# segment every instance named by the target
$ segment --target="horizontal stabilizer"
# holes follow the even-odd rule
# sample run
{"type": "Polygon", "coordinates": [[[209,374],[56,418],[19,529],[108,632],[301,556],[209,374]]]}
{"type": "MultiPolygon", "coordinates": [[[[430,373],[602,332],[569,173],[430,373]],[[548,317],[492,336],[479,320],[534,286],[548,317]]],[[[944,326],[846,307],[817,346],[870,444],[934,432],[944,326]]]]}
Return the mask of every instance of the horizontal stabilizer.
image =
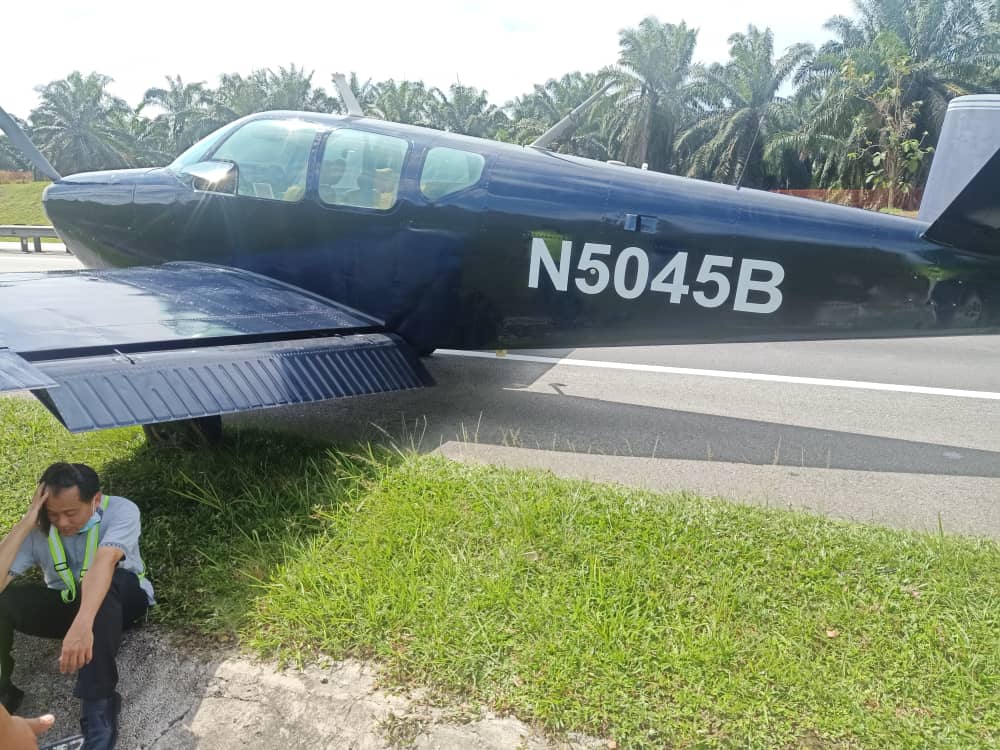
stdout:
{"type": "Polygon", "coordinates": [[[415,355],[397,337],[380,334],[357,334],[349,336],[159,352],[130,355],[110,355],[56,361],[39,365],[60,387],[36,392],[37,396],[70,431],[77,432],[131,425],[163,422],[422,387],[431,384],[431,379],[415,355]]]}
{"type": "Polygon", "coordinates": [[[974,252],[1000,255],[1000,149],[998,149],[954,199],[933,222],[924,234],[925,238],[934,242],[974,252]]]}

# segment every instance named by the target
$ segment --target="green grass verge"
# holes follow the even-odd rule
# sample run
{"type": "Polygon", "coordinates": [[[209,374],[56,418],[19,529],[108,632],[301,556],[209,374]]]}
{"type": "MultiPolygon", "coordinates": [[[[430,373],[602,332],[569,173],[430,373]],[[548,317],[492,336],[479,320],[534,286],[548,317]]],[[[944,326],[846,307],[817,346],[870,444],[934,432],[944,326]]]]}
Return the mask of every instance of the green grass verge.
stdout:
{"type": "Polygon", "coordinates": [[[378,657],[393,680],[479,700],[556,730],[581,730],[617,739],[622,747],[987,747],[1000,742],[1000,548],[994,542],[898,532],[681,496],[666,496],[552,478],[546,474],[464,466],[431,456],[372,455],[356,459],[310,441],[246,432],[230,436],[218,451],[196,453],[147,449],[137,429],[70,438],[35,403],[0,399],[0,440],[9,478],[0,492],[0,512],[9,526],[43,466],[59,457],[90,461],[102,471],[111,490],[134,498],[144,509],[144,549],[162,600],[158,618],[212,632],[239,630],[245,642],[264,653],[300,661],[319,653],[378,657]]]}
{"type": "Polygon", "coordinates": [[[918,214],[918,211],[910,210],[906,210],[895,208],[891,209],[887,208],[881,208],[880,212],[911,218],[916,218],[918,214]]]}
{"type": "MultiPolygon", "coordinates": [[[[45,181],[27,183],[0,184],[0,225],[11,224],[40,225],[47,226],[51,224],[43,209],[42,200],[42,193],[49,182],[45,181]]],[[[0,240],[13,240],[17,238],[0,236],[0,240]]],[[[59,241],[51,238],[43,238],[43,241],[59,241]]]]}

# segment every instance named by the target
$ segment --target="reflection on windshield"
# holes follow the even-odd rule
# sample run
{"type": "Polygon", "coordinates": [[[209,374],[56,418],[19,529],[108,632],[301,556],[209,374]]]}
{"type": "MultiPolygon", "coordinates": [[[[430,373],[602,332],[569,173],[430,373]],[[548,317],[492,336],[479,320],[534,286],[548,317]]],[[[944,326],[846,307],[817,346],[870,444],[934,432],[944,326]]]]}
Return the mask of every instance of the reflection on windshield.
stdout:
{"type": "Polygon", "coordinates": [[[247,118],[242,118],[220,128],[194,144],[179,155],[167,168],[178,172],[191,165],[202,161],[207,153],[218,143],[225,138],[238,127],[244,123],[247,118]]]}

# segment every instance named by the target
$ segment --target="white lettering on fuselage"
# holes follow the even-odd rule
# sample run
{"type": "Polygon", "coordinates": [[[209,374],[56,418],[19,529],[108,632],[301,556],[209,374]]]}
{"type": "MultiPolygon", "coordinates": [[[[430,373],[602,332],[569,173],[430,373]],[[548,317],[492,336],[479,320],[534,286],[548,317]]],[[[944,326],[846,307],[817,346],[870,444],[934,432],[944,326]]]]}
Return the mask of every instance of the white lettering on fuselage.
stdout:
{"type": "MultiPolygon", "coordinates": [[[[650,281],[650,262],[647,253],[640,247],[626,247],[613,259],[611,244],[584,243],[576,264],[577,273],[572,280],[579,291],[588,295],[600,295],[610,288],[620,298],[628,300],[639,298],[647,292],[666,294],[668,303],[679,304],[688,293],[699,306],[707,308],[720,308],[732,298],[732,310],[762,314],[773,313],[781,307],[783,296],[780,287],[785,275],[784,268],[778,262],[749,258],[739,259],[725,255],[705,254],[693,282],[702,287],[692,293],[690,284],[684,282],[687,277],[688,251],[677,251],[650,281]],[[730,278],[723,271],[739,263],[734,296],[730,278]],[[752,292],[767,301],[749,301],[752,292]]],[[[528,287],[538,289],[543,268],[556,291],[568,292],[572,267],[573,242],[562,240],[557,263],[544,238],[533,237],[531,241],[528,287]]]]}

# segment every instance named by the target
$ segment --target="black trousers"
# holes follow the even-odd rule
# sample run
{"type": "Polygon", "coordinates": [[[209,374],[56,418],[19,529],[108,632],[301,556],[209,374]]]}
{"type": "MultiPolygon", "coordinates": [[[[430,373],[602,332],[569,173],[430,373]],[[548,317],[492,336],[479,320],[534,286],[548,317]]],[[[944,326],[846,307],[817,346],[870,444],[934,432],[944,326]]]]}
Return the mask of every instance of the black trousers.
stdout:
{"type": "MultiPolygon", "coordinates": [[[[94,637],[92,661],[79,670],[74,695],[82,700],[95,700],[112,697],[118,681],[116,659],[123,629],[134,623],[145,614],[148,607],[147,597],[140,587],[138,578],[134,573],[118,568],[115,572],[108,592],[95,618],[93,627],[94,637]]],[[[56,639],[64,638],[79,609],[80,592],[75,603],[67,604],[62,601],[60,592],[41,585],[10,585],[0,595],[0,690],[10,684],[14,665],[11,653],[15,631],[34,636],[56,639]]]]}

